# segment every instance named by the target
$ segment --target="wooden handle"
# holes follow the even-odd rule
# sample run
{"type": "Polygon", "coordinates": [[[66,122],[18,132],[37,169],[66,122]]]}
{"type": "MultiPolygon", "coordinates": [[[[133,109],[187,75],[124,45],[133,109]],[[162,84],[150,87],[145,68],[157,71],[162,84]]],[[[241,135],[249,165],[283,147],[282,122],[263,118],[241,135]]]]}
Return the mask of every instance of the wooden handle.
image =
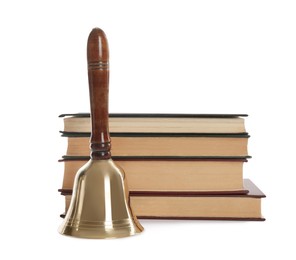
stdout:
{"type": "Polygon", "coordinates": [[[91,152],[91,158],[101,160],[112,158],[110,153],[111,145],[108,122],[108,103],[109,81],[109,54],[107,38],[104,32],[98,28],[94,28],[91,32],[88,39],[87,48],[88,73],[90,100],[91,114],[92,130],[90,142],[91,152]]]}

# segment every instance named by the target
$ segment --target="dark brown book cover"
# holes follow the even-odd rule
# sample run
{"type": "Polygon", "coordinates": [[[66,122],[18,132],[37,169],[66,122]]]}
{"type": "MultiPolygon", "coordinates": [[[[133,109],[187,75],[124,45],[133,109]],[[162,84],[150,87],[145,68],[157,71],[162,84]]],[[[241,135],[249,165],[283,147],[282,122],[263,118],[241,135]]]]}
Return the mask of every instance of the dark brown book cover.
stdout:
{"type": "MultiPolygon", "coordinates": [[[[157,160],[161,161],[166,160],[168,161],[173,160],[198,161],[222,161],[226,160],[231,161],[242,161],[246,162],[248,161],[246,160],[251,158],[251,156],[200,156],[112,156],[113,161],[114,160],[148,160],[146,161],[153,160],[157,160]]],[[[90,156],[70,156],[64,155],[61,160],[60,158],[58,162],[67,161],[72,161],[76,160],[81,161],[86,161],[90,159],[90,156]]]]}
{"type": "MultiPolygon", "coordinates": [[[[221,138],[248,138],[251,136],[247,133],[232,133],[230,134],[226,133],[222,134],[214,133],[153,133],[135,133],[123,132],[121,133],[110,133],[111,138],[112,137],[135,137],[133,138],[142,137],[177,137],[175,138],[182,137],[199,137],[204,138],[202,137],[221,138]]],[[[90,137],[90,133],[78,132],[68,132],[60,131],[62,137],[90,137]]]]}
{"type": "MultiPolygon", "coordinates": [[[[248,117],[248,115],[246,114],[189,114],[171,113],[173,114],[167,113],[111,113],[110,112],[109,117],[119,118],[117,117],[134,118],[144,118],[142,117],[151,118],[229,118],[244,117],[248,117]]],[[[59,117],[65,117],[69,116],[74,117],[90,117],[90,113],[67,113],[59,115],[59,117]]]]}

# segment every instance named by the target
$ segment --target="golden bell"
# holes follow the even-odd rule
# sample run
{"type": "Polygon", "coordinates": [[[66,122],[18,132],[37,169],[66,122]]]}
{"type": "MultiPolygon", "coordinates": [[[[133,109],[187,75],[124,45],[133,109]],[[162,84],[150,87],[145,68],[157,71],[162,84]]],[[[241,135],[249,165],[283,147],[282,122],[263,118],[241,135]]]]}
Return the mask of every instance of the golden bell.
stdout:
{"type": "Polygon", "coordinates": [[[132,213],[129,206],[129,200],[128,190],[125,185],[124,174],[120,169],[116,167],[113,161],[111,159],[107,160],[91,160],[79,170],[76,176],[71,203],[64,222],[59,231],[61,234],[85,238],[113,238],[124,237],[140,233],[143,229],[132,213]]]}
{"type": "Polygon", "coordinates": [[[143,231],[143,228],[133,214],[129,204],[129,194],[123,170],[116,166],[111,157],[111,144],[108,126],[108,115],[109,65],[108,61],[109,57],[109,51],[106,37],[103,31],[96,27],[89,35],[87,47],[88,71],[91,112],[92,131],[90,140],[91,144],[91,158],[76,174],[71,202],[63,223],[59,228],[59,232],[64,235],[83,238],[116,238],[129,236],[143,231]]]}

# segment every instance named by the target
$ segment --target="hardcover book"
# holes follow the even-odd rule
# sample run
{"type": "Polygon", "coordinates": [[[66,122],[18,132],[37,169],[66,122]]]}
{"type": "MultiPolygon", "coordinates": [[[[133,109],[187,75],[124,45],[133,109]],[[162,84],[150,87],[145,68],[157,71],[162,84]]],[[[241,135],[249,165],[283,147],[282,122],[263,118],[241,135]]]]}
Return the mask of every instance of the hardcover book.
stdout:
{"type": "MultiPolygon", "coordinates": [[[[237,195],[219,195],[215,194],[209,195],[191,195],[179,193],[180,194],[164,194],[156,196],[153,194],[146,194],[148,193],[130,195],[130,202],[135,215],[140,219],[189,219],[212,220],[242,220],[263,221],[265,220],[261,213],[261,199],[265,197],[261,190],[249,179],[245,179],[244,182],[245,189],[249,190],[249,193],[237,195]]],[[[71,195],[65,195],[66,209],[67,212],[71,199],[71,195]]],[[[63,217],[64,213],[60,216],[63,217]]]]}
{"type": "MultiPolygon", "coordinates": [[[[159,157],[155,158],[147,157],[138,158],[128,157],[113,157],[113,161],[125,171],[128,182],[128,187],[131,192],[187,192],[192,194],[207,193],[225,194],[244,193],[248,192],[243,188],[243,164],[248,161],[242,158],[224,159],[213,158],[209,159],[203,159],[192,157],[159,157]]],[[[84,165],[89,158],[87,157],[65,157],[59,161],[64,163],[64,174],[63,183],[61,191],[64,193],[71,192],[73,185],[75,176],[80,167],[84,165]]]]}
{"type": "MultiPolygon", "coordinates": [[[[111,133],[237,133],[241,134],[246,132],[245,128],[244,119],[247,115],[245,114],[109,114],[109,129],[111,133]]],[[[79,113],[75,114],[63,114],[59,116],[63,118],[64,124],[63,132],[73,133],[77,132],[84,133],[90,133],[91,126],[90,115],[87,113],[79,113]]]]}
{"type": "MultiPolygon", "coordinates": [[[[189,156],[212,157],[239,157],[248,156],[247,148],[249,135],[247,134],[183,134],[136,133],[111,133],[112,147],[112,155],[115,156],[189,156]]],[[[89,141],[89,135],[76,133],[77,134],[63,134],[63,136],[67,138],[68,143],[66,156],[87,156],[90,154],[89,141]]]]}

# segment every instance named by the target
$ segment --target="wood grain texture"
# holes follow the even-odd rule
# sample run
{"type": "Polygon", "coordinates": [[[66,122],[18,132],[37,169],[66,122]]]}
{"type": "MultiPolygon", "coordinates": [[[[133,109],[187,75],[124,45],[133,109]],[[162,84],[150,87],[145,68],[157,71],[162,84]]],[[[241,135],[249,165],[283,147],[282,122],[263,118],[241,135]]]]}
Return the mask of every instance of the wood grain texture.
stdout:
{"type": "Polygon", "coordinates": [[[91,110],[91,115],[92,129],[90,141],[91,143],[91,158],[94,159],[102,160],[111,158],[111,145],[108,124],[108,104],[109,82],[109,52],[107,39],[104,32],[98,28],[94,28],[91,32],[88,39],[87,46],[88,77],[89,81],[90,106],[91,110]]]}

